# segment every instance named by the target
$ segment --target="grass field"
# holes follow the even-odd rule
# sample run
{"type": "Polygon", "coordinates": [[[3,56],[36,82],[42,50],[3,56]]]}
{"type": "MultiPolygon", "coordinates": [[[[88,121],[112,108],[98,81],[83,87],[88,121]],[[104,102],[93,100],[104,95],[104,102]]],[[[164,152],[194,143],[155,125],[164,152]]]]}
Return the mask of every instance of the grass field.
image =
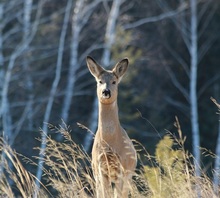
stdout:
{"type": "MultiPolygon", "coordinates": [[[[185,139],[182,135],[180,127],[176,127],[179,133],[179,137],[175,137],[169,133],[163,137],[155,147],[155,155],[151,157],[143,147],[140,152],[138,148],[139,164],[136,173],[133,178],[133,184],[130,190],[130,197],[141,198],[141,197],[158,198],[192,198],[196,197],[213,198],[218,197],[214,191],[211,179],[201,170],[202,174],[200,177],[196,177],[194,173],[193,156],[188,153],[184,148],[184,143],[185,139]],[[147,164],[143,164],[142,161],[147,161],[147,164]]],[[[91,169],[91,161],[90,157],[81,147],[74,143],[67,129],[53,127],[63,135],[65,140],[62,142],[58,142],[47,136],[47,146],[44,157],[45,165],[43,171],[43,178],[40,190],[37,197],[58,197],[62,198],[73,197],[94,197],[95,191],[95,184],[91,169]]],[[[5,145],[2,140],[0,146],[2,157],[1,164],[4,168],[4,175],[1,171],[0,188],[0,197],[7,197],[11,198],[18,197],[28,198],[33,197],[35,189],[35,176],[26,170],[23,164],[28,163],[32,164],[36,169],[37,164],[24,156],[22,156],[11,149],[9,146],[5,145]]]]}

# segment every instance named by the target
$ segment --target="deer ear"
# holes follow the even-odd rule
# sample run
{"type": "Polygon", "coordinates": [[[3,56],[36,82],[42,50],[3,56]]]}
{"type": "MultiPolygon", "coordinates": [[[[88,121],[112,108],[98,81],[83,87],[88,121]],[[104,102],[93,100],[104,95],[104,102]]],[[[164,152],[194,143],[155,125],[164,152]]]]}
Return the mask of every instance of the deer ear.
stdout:
{"type": "Polygon", "coordinates": [[[88,68],[90,72],[93,76],[97,78],[103,71],[104,69],[91,57],[89,56],[88,55],[86,60],[88,68]]]}
{"type": "Polygon", "coordinates": [[[113,71],[114,74],[118,77],[119,81],[120,83],[120,81],[127,70],[129,62],[127,58],[126,58],[122,60],[116,64],[112,71],[113,71]]]}

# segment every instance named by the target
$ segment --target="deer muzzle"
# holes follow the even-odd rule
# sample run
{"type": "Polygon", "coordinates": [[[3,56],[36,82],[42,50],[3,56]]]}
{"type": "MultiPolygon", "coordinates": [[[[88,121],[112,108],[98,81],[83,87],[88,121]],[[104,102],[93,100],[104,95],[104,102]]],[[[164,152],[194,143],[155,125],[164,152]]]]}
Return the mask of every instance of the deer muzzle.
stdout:
{"type": "Polygon", "coordinates": [[[105,89],[102,91],[102,95],[104,99],[105,98],[109,99],[111,97],[111,93],[109,89],[105,89]]]}

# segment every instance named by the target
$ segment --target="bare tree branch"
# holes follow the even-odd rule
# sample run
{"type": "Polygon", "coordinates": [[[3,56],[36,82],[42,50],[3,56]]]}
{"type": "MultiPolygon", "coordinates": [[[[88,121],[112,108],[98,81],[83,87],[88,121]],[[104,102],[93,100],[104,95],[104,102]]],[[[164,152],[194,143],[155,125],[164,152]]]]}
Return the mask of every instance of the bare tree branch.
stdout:
{"type": "Polygon", "coordinates": [[[208,13],[204,13],[202,14],[206,14],[205,17],[205,18],[202,22],[201,27],[198,34],[198,38],[199,38],[203,35],[206,30],[208,25],[209,25],[211,20],[212,20],[213,16],[215,13],[217,9],[217,6],[212,6],[212,8],[210,9],[208,13]]]}
{"type": "MultiPolygon", "coordinates": [[[[188,50],[190,50],[190,36],[189,38],[190,33],[189,24],[187,24],[186,20],[184,20],[185,11],[190,7],[186,1],[181,1],[180,7],[182,7],[184,8],[183,12],[180,13],[180,20],[179,22],[178,17],[172,17],[171,19],[174,23],[180,32],[182,36],[182,38],[188,50]]],[[[166,2],[166,1],[157,0],[157,1],[161,8],[164,12],[167,12],[172,9],[169,6],[166,2]]]]}
{"type": "Polygon", "coordinates": [[[188,65],[184,59],[182,59],[184,58],[179,55],[177,51],[172,49],[170,45],[167,43],[165,44],[167,45],[165,45],[168,50],[172,55],[179,63],[186,73],[189,78],[190,72],[188,66],[188,65]]]}
{"type": "Polygon", "coordinates": [[[99,49],[103,49],[104,48],[104,44],[94,44],[92,45],[88,48],[86,49],[84,53],[82,53],[79,59],[79,65],[82,65],[82,61],[83,63],[85,61],[85,57],[89,54],[90,54],[94,51],[99,49]]]}
{"type": "Polygon", "coordinates": [[[188,106],[185,104],[172,98],[168,96],[166,97],[165,98],[166,102],[169,102],[167,103],[175,107],[181,111],[187,118],[190,118],[189,113],[190,111],[189,106],[188,106]]]}
{"type": "Polygon", "coordinates": [[[205,40],[205,41],[201,46],[199,49],[198,54],[198,63],[199,63],[211,47],[217,39],[218,38],[217,34],[216,37],[214,34],[213,36],[205,40]]]}
{"type": "Polygon", "coordinates": [[[210,86],[219,79],[220,79],[220,74],[216,74],[216,75],[207,81],[206,82],[198,91],[198,98],[202,97],[201,96],[205,91],[205,89],[206,91],[209,86],[210,86]]]}
{"type": "Polygon", "coordinates": [[[183,95],[188,102],[189,102],[189,95],[187,91],[184,87],[184,86],[181,85],[173,71],[169,68],[171,67],[165,65],[165,68],[169,75],[173,84],[183,95]]]}

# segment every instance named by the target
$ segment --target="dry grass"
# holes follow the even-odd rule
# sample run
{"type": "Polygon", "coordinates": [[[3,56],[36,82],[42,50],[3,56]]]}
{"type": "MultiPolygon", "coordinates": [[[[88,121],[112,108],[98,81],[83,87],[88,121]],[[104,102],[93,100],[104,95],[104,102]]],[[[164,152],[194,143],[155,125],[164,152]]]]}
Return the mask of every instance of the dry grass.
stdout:
{"type": "MultiPolygon", "coordinates": [[[[156,147],[155,156],[150,156],[146,151],[145,155],[141,155],[150,163],[141,167],[135,175],[130,197],[141,198],[141,197],[158,198],[165,198],[169,197],[180,198],[191,198],[198,197],[198,191],[201,197],[206,198],[214,198],[218,196],[214,194],[212,182],[204,173],[198,178],[194,176],[194,167],[191,162],[193,157],[187,153],[184,148],[184,140],[181,131],[177,121],[177,128],[179,132],[179,137],[175,138],[170,135],[165,136],[156,147]]],[[[94,197],[94,179],[91,170],[91,160],[89,155],[71,139],[68,128],[59,128],[51,126],[51,130],[61,133],[65,139],[64,142],[58,142],[47,136],[47,147],[44,155],[45,164],[43,178],[43,183],[39,192],[38,197],[56,197],[60,198],[79,197],[94,197]]],[[[15,191],[20,197],[27,198],[32,197],[35,189],[35,177],[24,168],[18,157],[19,155],[8,146],[1,140],[0,147],[2,158],[1,164],[4,168],[4,174],[1,174],[0,183],[0,197],[6,197],[13,198],[15,191]],[[13,188],[11,184],[13,182],[13,188]]],[[[29,161],[24,156],[25,162],[29,161]]],[[[30,162],[35,165],[34,162],[30,162]]]]}
{"type": "MultiPolygon", "coordinates": [[[[35,187],[35,176],[26,170],[19,159],[19,154],[15,151],[11,149],[11,147],[5,144],[2,138],[0,140],[1,162],[0,160],[1,167],[0,178],[0,197],[9,198],[14,198],[15,196],[15,192],[21,197],[27,198],[31,197],[34,193],[35,187]]],[[[43,197],[48,193],[44,185],[42,183],[42,189],[38,192],[39,197],[43,197]]],[[[23,157],[25,162],[25,157],[23,157]]]]}

